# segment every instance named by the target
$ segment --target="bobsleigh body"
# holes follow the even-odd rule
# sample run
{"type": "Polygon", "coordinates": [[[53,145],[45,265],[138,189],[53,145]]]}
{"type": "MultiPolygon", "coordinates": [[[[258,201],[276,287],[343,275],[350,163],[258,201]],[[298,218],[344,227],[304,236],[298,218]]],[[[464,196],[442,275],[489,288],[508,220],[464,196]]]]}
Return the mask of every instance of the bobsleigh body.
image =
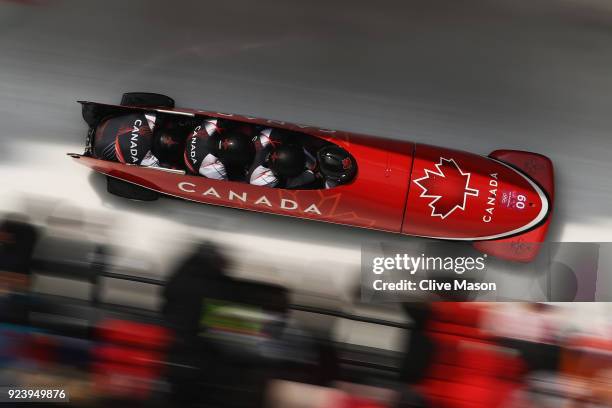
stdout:
{"type": "Polygon", "coordinates": [[[447,240],[475,241],[478,249],[502,258],[528,262],[536,256],[539,244],[545,239],[553,204],[553,168],[549,159],[539,154],[502,149],[485,156],[423,144],[375,137],[240,115],[199,110],[111,105],[81,102],[91,133],[96,124],[96,116],[134,111],[157,112],[180,120],[189,117],[218,118],[293,131],[296,136],[313,137],[342,147],[353,156],[357,164],[357,174],[350,183],[326,189],[288,189],[257,186],[241,182],[218,180],[187,174],[182,170],[139,166],[98,159],[89,154],[69,154],[80,163],[108,176],[167,195],[198,202],[398,233],[447,240]]]}

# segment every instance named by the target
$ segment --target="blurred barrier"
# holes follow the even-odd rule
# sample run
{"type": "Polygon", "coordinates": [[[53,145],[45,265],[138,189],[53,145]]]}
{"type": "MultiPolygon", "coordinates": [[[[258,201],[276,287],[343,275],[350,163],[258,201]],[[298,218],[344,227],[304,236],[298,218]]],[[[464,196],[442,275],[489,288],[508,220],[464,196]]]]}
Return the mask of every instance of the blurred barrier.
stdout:
{"type": "MultiPolygon", "coordinates": [[[[2,326],[0,332],[0,375],[18,379],[19,384],[66,381],[74,385],[76,398],[119,399],[148,404],[156,400],[170,399],[180,406],[185,401],[203,399],[215,406],[247,407],[260,405],[270,380],[317,385],[323,400],[312,406],[349,407],[517,408],[559,406],[555,401],[585,401],[603,404],[610,401],[610,341],[560,334],[560,327],[550,314],[556,308],[542,304],[516,304],[513,310],[478,302],[401,303],[410,323],[406,323],[297,303],[289,304],[288,288],[279,285],[245,280],[225,272],[232,268],[213,244],[201,244],[167,280],[132,274],[105,244],[76,234],[46,234],[41,239],[31,265],[34,273],[1,275],[6,286],[2,300],[8,305],[20,305],[19,314],[26,310],[29,319],[18,320],[22,326],[2,326]],[[328,316],[333,321],[345,320],[369,324],[368,336],[383,336],[381,327],[405,330],[406,338],[401,353],[365,347],[333,339],[328,326],[319,332],[296,324],[299,316],[328,316]],[[144,284],[128,293],[134,296],[150,287],[163,288],[164,306],[160,311],[115,304],[102,294],[110,280],[144,284]],[[60,293],[44,293],[31,286],[42,278],[53,279],[60,293]],[[169,318],[189,315],[190,326],[169,318]],[[70,287],[77,281],[82,287],[80,299],[70,287]],[[171,298],[180,301],[168,309],[171,298]]],[[[303,399],[308,400],[310,388],[306,387],[303,399]]]]}
{"type": "MultiPolygon", "coordinates": [[[[292,310],[340,318],[355,321],[392,327],[409,330],[411,327],[409,324],[401,323],[383,319],[357,315],[336,310],[306,305],[294,304],[290,304],[289,307],[292,310]]],[[[151,285],[162,286],[166,284],[165,280],[153,278],[123,274],[114,272],[108,272],[102,269],[97,275],[99,277],[103,277],[147,284],[151,285]]]]}

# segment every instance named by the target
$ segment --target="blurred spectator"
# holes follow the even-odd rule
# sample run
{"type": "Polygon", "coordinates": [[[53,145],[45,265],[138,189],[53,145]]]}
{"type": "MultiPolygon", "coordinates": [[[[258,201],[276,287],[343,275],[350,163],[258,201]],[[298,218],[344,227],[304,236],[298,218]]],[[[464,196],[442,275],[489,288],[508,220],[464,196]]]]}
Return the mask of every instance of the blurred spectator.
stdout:
{"type": "Polygon", "coordinates": [[[496,338],[501,345],[519,351],[522,357],[527,364],[529,371],[556,371],[559,365],[560,349],[558,342],[559,330],[558,323],[553,313],[553,306],[542,303],[528,303],[519,305],[521,310],[514,310],[509,308],[497,307],[489,308],[486,319],[483,323],[483,328],[496,338]]]}
{"type": "Polygon", "coordinates": [[[169,378],[174,399],[183,405],[199,401],[219,406],[254,407],[262,406],[267,380],[272,377],[273,364],[271,360],[262,354],[267,338],[279,338],[288,308],[288,297],[285,289],[274,285],[238,280],[227,275],[228,262],[225,256],[213,245],[207,243],[200,245],[178,268],[169,280],[163,294],[164,300],[163,312],[166,320],[176,333],[176,340],[171,352],[169,378]]]}
{"type": "Polygon", "coordinates": [[[36,229],[29,223],[26,216],[18,214],[9,214],[0,224],[0,271],[4,272],[6,276],[10,276],[6,273],[11,273],[15,274],[13,278],[16,282],[19,278],[24,279],[22,283],[26,283],[30,272],[30,263],[33,250],[37,237],[36,229]],[[20,274],[20,276],[15,275],[20,274]]]}
{"type": "Polygon", "coordinates": [[[27,217],[19,214],[9,214],[0,225],[0,318],[5,321],[24,324],[27,320],[27,305],[24,293],[28,291],[30,286],[30,270],[32,254],[38,235],[36,230],[28,221],[27,217]]]}
{"type": "Polygon", "coordinates": [[[434,353],[434,343],[426,331],[427,325],[432,314],[429,303],[421,302],[403,303],[403,309],[412,321],[412,329],[409,333],[406,341],[403,360],[400,369],[400,379],[402,383],[415,384],[423,379],[431,363],[432,357],[434,353]]]}
{"type": "Polygon", "coordinates": [[[220,286],[231,281],[225,272],[228,266],[228,262],[226,258],[216,247],[209,243],[203,243],[198,246],[179,266],[169,279],[164,289],[163,294],[164,303],[162,307],[162,313],[170,326],[182,335],[197,335],[202,307],[202,299],[207,294],[217,294],[220,286]]]}

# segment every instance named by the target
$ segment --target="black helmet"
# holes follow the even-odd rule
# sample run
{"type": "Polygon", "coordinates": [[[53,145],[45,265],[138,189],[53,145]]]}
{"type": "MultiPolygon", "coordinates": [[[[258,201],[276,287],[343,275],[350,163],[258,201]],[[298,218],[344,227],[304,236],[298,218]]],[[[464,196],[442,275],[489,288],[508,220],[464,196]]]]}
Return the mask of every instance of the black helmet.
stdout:
{"type": "Polygon", "coordinates": [[[253,162],[255,153],[255,147],[252,139],[248,135],[241,132],[229,131],[219,139],[218,143],[219,157],[225,165],[236,166],[248,166],[253,162]]]}
{"type": "Polygon", "coordinates": [[[339,183],[348,183],[355,175],[357,170],[354,158],[344,149],[338,146],[325,146],[317,153],[320,171],[326,178],[339,183]]]}
{"type": "Polygon", "coordinates": [[[281,144],[272,151],[268,159],[270,168],[276,175],[287,178],[296,177],[304,171],[306,162],[306,156],[302,148],[294,144],[281,144]]]}
{"type": "Polygon", "coordinates": [[[174,157],[180,154],[184,148],[184,144],[183,142],[185,138],[185,134],[178,134],[174,132],[161,131],[158,137],[154,138],[153,152],[159,156],[163,156],[174,157]]]}
{"type": "Polygon", "coordinates": [[[214,134],[210,136],[206,139],[206,143],[205,145],[208,152],[218,157],[220,156],[222,140],[222,136],[218,133],[214,133],[214,134]]]}

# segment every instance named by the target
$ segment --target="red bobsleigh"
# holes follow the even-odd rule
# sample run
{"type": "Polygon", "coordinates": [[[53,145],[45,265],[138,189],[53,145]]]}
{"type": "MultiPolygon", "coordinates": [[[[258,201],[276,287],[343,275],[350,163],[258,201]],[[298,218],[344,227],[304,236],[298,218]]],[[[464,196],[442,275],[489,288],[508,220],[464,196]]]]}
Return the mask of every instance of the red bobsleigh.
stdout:
{"type": "Polygon", "coordinates": [[[121,106],[82,102],[83,115],[90,128],[85,154],[69,154],[77,161],[109,177],[109,192],[135,199],[133,188],[150,194],[139,198],[154,199],[159,193],[203,203],[277,214],[436,239],[474,241],[479,250],[501,258],[526,262],[533,259],[546,235],[552,210],[554,188],[553,166],[548,158],[539,154],[512,150],[497,150],[486,156],[417,143],[368,136],[240,115],[198,110],[174,108],[174,102],[169,98],[154,94],[125,94],[121,106]],[[339,146],[349,152],[357,164],[357,172],[350,182],[330,188],[296,189],[263,187],[242,182],[212,179],[190,174],[179,168],[149,167],[99,159],[92,154],[92,137],[103,116],[146,112],[159,114],[176,121],[203,118],[216,118],[289,131],[297,138],[312,138],[339,146]]]}

